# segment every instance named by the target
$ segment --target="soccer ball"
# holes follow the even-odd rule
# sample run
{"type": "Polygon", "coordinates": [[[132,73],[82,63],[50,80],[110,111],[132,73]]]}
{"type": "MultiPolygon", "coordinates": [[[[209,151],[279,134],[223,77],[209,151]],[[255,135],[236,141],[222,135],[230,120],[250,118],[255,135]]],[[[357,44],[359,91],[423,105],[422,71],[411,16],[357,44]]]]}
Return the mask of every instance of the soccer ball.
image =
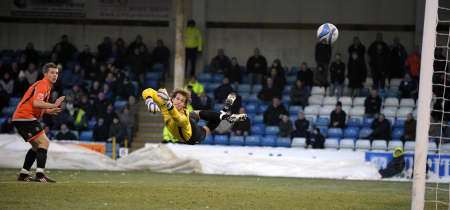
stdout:
{"type": "Polygon", "coordinates": [[[321,42],[325,39],[327,44],[331,44],[335,42],[337,40],[338,36],[338,30],[335,25],[334,25],[330,23],[324,23],[318,28],[317,33],[317,37],[320,43],[321,42]]]}

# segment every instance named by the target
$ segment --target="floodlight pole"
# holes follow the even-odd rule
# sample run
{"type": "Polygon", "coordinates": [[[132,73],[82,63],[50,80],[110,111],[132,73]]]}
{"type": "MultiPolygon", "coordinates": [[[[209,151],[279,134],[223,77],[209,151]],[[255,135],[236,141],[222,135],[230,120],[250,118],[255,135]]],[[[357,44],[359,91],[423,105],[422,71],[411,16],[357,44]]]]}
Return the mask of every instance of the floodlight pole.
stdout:
{"type": "Polygon", "coordinates": [[[174,0],[175,6],[175,48],[174,71],[174,81],[173,88],[182,88],[184,84],[185,76],[185,51],[183,35],[184,27],[184,0],[174,0]]]}

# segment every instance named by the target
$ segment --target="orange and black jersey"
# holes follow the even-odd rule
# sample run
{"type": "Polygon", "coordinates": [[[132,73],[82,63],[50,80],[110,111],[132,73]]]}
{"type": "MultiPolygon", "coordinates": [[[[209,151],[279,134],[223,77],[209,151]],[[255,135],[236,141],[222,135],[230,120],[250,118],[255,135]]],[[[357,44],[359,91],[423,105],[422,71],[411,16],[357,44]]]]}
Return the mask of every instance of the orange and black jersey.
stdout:
{"type": "Polygon", "coordinates": [[[36,120],[41,118],[43,114],[45,109],[33,107],[33,100],[40,100],[46,102],[49,100],[52,86],[51,82],[44,78],[44,79],[40,80],[36,82],[28,88],[21,100],[17,106],[13,116],[12,120],[36,120]]]}

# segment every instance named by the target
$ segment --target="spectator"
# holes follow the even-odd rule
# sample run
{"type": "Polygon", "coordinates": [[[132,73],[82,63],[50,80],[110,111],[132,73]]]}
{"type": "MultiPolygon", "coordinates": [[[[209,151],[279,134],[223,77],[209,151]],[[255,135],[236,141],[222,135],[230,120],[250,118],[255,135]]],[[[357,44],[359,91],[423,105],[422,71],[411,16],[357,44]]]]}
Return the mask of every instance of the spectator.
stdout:
{"type": "Polygon", "coordinates": [[[124,78],[123,82],[115,88],[116,90],[116,96],[119,96],[121,100],[125,100],[129,98],[129,96],[134,95],[135,95],[135,89],[133,85],[129,79],[130,78],[126,78],[128,77],[124,78]]]}
{"type": "Polygon", "coordinates": [[[86,117],[88,119],[90,119],[94,114],[94,101],[93,99],[89,99],[87,95],[81,95],[80,100],[80,101],[77,106],[84,111],[85,111],[86,117]]]}
{"type": "Polygon", "coordinates": [[[125,65],[127,54],[127,48],[125,42],[122,38],[118,37],[113,46],[113,56],[115,57],[115,61],[114,64],[122,69],[125,65]]]}
{"type": "Polygon", "coordinates": [[[396,147],[393,153],[393,159],[389,161],[386,168],[378,170],[382,178],[389,178],[402,173],[405,167],[405,161],[403,151],[404,150],[400,147],[396,147]]]}
{"type": "Polygon", "coordinates": [[[52,128],[54,129],[58,129],[60,128],[62,124],[66,124],[69,127],[73,127],[74,119],[73,117],[68,110],[66,106],[66,102],[61,105],[62,111],[57,115],[52,117],[52,128]]]}
{"type": "Polygon", "coordinates": [[[3,77],[0,81],[0,87],[10,96],[12,96],[14,92],[15,83],[11,76],[9,72],[5,72],[3,75],[3,77]]]}
{"type": "Polygon", "coordinates": [[[202,35],[200,31],[196,26],[196,22],[194,20],[190,19],[187,23],[187,27],[184,32],[184,42],[186,49],[186,58],[185,65],[186,75],[194,76],[196,72],[196,66],[197,54],[202,51],[203,43],[202,39],[202,35]],[[188,64],[190,64],[190,69],[188,69],[188,64]],[[189,72],[188,70],[190,70],[190,74],[189,72]]]}
{"type": "Polygon", "coordinates": [[[217,103],[223,103],[226,98],[227,98],[228,94],[229,94],[234,91],[230,83],[228,78],[226,76],[223,80],[222,84],[214,90],[214,97],[217,103]]]}
{"type": "Polygon", "coordinates": [[[97,50],[97,57],[100,62],[104,62],[108,61],[108,59],[112,57],[113,53],[113,44],[111,38],[108,36],[104,37],[104,38],[102,43],[98,45],[97,50]]]}
{"type": "Polygon", "coordinates": [[[281,91],[280,93],[279,89],[275,88],[273,83],[273,79],[269,77],[270,78],[266,78],[266,82],[262,89],[258,94],[258,98],[263,101],[266,102],[272,101],[272,100],[274,97],[281,98],[281,91]]]}
{"type": "Polygon", "coordinates": [[[20,73],[18,75],[18,79],[19,80],[15,81],[14,94],[16,96],[22,96],[25,92],[30,84],[31,83],[28,83],[27,79],[26,79],[24,71],[20,71],[20,73]]]}
{"type": "Polygon", "coordinates": [[[170,50],[164,44],[163,40],[159,39],[158,39],[156,43],[156,47],[153,49],[152,54],[152,60],[153,64],[157,64],[158,63],[162,65],[163,67],[163,72],[162,79],[164,82],[167,74],[168,76],[170,64],[169,58],[170,60],[170,50]]]}
{"type": "Polygon", "coordinates": [[[304,84],[306,86],[310,88],[313,86],[313,73],[311,69],[309,68],[308,67],[306,62],[303,62],[301,65],[299,70],[297,74],[297,79],[302,81],[304,84]]]}
{"type": "Polygon", "coordinates": [[[109,136],[109,126],[105,125],[104,120],[103,118],[98,118],[96,123],[93,129],[93,140],[97,142],[106,142],[109,136]]]}
{"type": "Polygon", "coordinates": [[[282,137],[290,137],[293,130],[293,128],[292,121],[290,120],[288,115],[281,115],[281,120],[278,126],[279,126],[279,136],[282,137]]]}
{"type": "Polygon", "coordinates": [[[404,73],[405,68],[404,66],[407,55],[407,53],[404,46],[400,43],[400,39],[398,37],[394,37],[393,42],[393,44],[390,49],[390,53],[389,55],[390,59],[389,81],[393,78],[402,78],[405,73],[405,71],[404,73]]]}
{"type": "MultiPolygon", "coordinates": [[[[232,134],[238,136],[248,136],[250,132],[251,128],[251,122],[249,118],[246,118],[245,121],[239,121],[234,124],[232,128],[232,134]]],[[[240,107],[239,112],[241,114],[247,113],[244,107],[240,107]]]]}
{"type": "Polygon", "coordinates": [[[313,128],[313,131],[310,133],[309,134],[306,140],[306,147],[312,146],[313,149],[324,149],[324,145],[325,139],[323,135],[321,133],[319,128],[313,128]]]}
{"type": "Polygon", "coordinates": [[[94,107],[97,118],[99,116],[104,116],[106,112],[106,110],[109,104],[111,104],[111,102],[106,98],[104,93],[102,92],[100,92],[95,100],[95,104],[94,102],[95,107],[94,107]]]}
{"type": "Polygon", "coordinates": [[[84,47],[82,51],[79,55],[79,62],[80,66],[84,69],[89,69],[91,62],[94,57],[90,49],[89,45],[84,45],[84,47]]]}
{"type": "Polygon", "coordinates": [[[380,112],[381,104],[382,104],[382,100],[378,93],[376,89],[372,89],[370,95],[366,97],[364,104],[365,108],[365,114],[371,117],[380,112]]]}
{"type": "Polygon", "coordinates": [[[404,129],[405,127],[403,135],[401,138],[404,144],[405,141],[415,141],[416,129],[416,121],[411,113],[410,112],[407,116],[407,119],[405,120],[404,129]]]}
{"type": "Polygon", "coordinates": [[[256,47],[254,50],[254,55],[252,56],[248,59],[246,67],[247,67],[247,71],[250,75],[251,77],[251,83],[252,85],[261,83],[264,75],[267,73],[267,61],[265,57],[260,54],[260,50],[256,47]]]}
{"type": "Polygon", "coordinates": [[[330,123],[329,127],[332,128],[340,128],[342,129],[346,127],[345,123],[346,121],[346,114],[344,110],[342,110],[342,104],[339,100],[336,105],[336,106],[335,110],[332,111],[330,115],[330,123]]]}
{"type": "Polygon", "coordinates": [[[228,77],[230,81],[230,83],[234,84],[238,83],[237,84],[241,83],[242,79],[243,70],[239,64],[236,57],[233,57],[232,56],[230,69],[229,69],[224,73],[225,77],[228,77]]]}
{"type": "Polygon", "coordinates": [[[192,105],[195,111],[196,110],[212,110],[213,106],[213,102],[212,102],[211,98],[209,98],[204,92],[196,99],[198,100],[194,100],[192,97],[192,105]]]}
{"type": "Polygon", "coordinates": [[[188,80],[187,86],[191,86],[192,87],[192,91],[196,94],[199,95],[204,92],[204,88],[203,84],[202,84],[198,81],[196,76],[194,75],[192,75],[192,76],[189,81],[188,80]]]}
{"type": "Polygon", "coordinates": [[[361,42],[358,36],[355,36],[353,39],[353,44],[349,46],[348,51],[349,55],[349,59],[355,53],[357,54],[357,58],[358,62],[364,63],[365,65],[365,57],[366,49],[364,45],[361,42]]]}
{"type": "Polygon", "coordinates": [[[104,111],[103,115],[100,116],[104,119],[104,123],[108,126],[112,124],[114,118],[118,118],[116,112],[115,113],[114,108],[112,104],[108,104],[107,109],[106,107],[106,112],[104,111]]]}
{"type": "Polygon", "coordinates": [[[51,128],[43,123],[44,125],[43,124],[45,134],[46,134],[49,140],[53,140],[55,139],[55,135],[54,134],[50,129],[51,128]]]}
{"type": "Polygon", "coordinates": [[[55,53],[56,53],[58,58],[62,63],[64,65],[70,60],[73,58],[77,50],[75,46],[71,43],[69,42],[68,37],[67,35],[62,35],[61,37],[61,41],[54,46],[53,51],[55,53]]]}
{"type": "Polygon", "coordinates": [[[411,98],[416,99],[417,97],[417,90],[418,86],[416,82],[417,81],[412,80],[409,74],[405,74],[404,78],[401,82],[399,86],[400,96],[400,98],[411,98]]]}
{"type": "MultiPolygon", "coordinates": [[[[85,67],[85,79],[92,80],[103,80],[104,78],[103,76],[103,78],[99,75],[101,71],[100,72],[101,65],[98,63],[96,58],[94,57],[92,57],[87,65],[87,67],[85,67]]],[[[103,67],[104,68],[106,68],[104,64],[103,67]]]]}
{"type": "Polygon", "coordinates": [[[88,117],[85,110],[82,110],[84,109],[79,106],[81,105],[75,104],[75,107],[74,112],[72,116],[74,117],[74,128],[79,131],[86,130],[88,127],[88,117]]]}
{"type": "Polygon", "coordinates": [[[264,124],[266,124],[268,126],[278,126],[281,120],[281,115],[288,115],[288,112],[284,106],[284,105],[281,104],[280,98],[276,97],[275,96],[272,100],[272,104],[269,106],[268,107],[264,113],[263,118],[264,124]]]}
{"type": "Polygon", "coordinates": [[[381,139],[389,141],[391,138],[391,123],[386,119],[385,118],[384,114],[380,113],[377,118],[378,119],[374,120],[371,126],[371,127],[373,130],[371,134],[370,134],[368,138],[372,141],[375,139],[381,139]]]}
{"type": "Polygon", "coordinates": [[[68,128],[66,124],[62,124],[61,123],[59,132],[57,133],[55,138],[58,140],[77,140],[77,138],[75,134],[68,128]]]}
{"type": "Polygon", "coordinates": [[[141,47],[143,47],[147,49],[147,47],[143,41],[143,37],[141,35],[137,35],[134,41],[129,45],[127,50],[129,55],[135,53],[137,48],[138,51],[141,47]]]}
{"type": "Polygon", "coordinates": [[[285,77],[285,71],[283,67],[280,59],[275,59],[272,63],[271,67],[269,68],[272,69],[276,69],[276,75],[285,77]]]}
{"type": "Polygon", "coordinates": [[[144,77],[146,61],[144,60],[144,56],[146,55],[142,55],[140,49],[138,48],[132,48],[134,49],[130,55],[129,53],[128,59],[128,63],[133,73],[141,84],[144,82],[144,77]]]}
{"type": "Polygon", "coordinates": [[[308,87],[303,84],[305,83],[300,80],[296,80],[296,82],[294,86],[292,88],[290,92],[290,96],[291,102],[290,100],[291,105],[299,105],[303,107],[305,107],[308,103],[308,99],[310,95],[310,91],[309,87],[308,87]]]}
{"type": "Polygon", "coordinates": [[[324,39],[322,40],[316,44],[315,51],[315,59],[317,66],[323,66],[323,67],[326,72],[330,63],[332,53],[332,49],[330,44],[328,44],[326,39],[324,39]]]}
{"type": "Polygon", "coordinates": [[[327,68],[322,65],[318,65],[315,72],[314,73],[314,86],[318,86],[327,88],[328,86],[328,73],[326,69],[327,68]]]}
{"type": "Polygon", "coordinates": [[[377,33],[377,36],[375,41],[370,46],[368,51],[370,59],[369,65],[370,65],[373,81],[373,87],[378,89],[379,88],[384,89],[385,85],[385,79],[387,75],[387,68],[389,60],[389,49],[387,45],[383,40],[383,37],[381,33],[377,33]]]}
{"type": "Polygon", "coordinates": [[[348,63],[348,71],[347,76],[349,81],[349,85],[348,85],[351,91],[351,96],[355,97],[359,95],[359,90],[364,87],[363,86],[364,81],[365,83],[367,72],[366,65],[364,59],[360,58],[357,52],[353,52],[350,57],[348,63]]]}
{"type": "Polygon", "coordinates": [[[411,77],[417,82],[419,81],[420,72],[421,58],[420,50],[418,46],[416,46],[413,52],[410,54],[408,56],[405,63],[406,67],[407,70],[411,77]]]}
{"type": "Polygon", "coordinates": [[[140,106],[137,102],[135,96],[129,96],[128,101],[128,105],[130,110],[130,114],[134,116],[135,119],[138,119],[138,114],[140,106]]]}
{"type": "Polygon", "coordinates": [[[120,144],[122,147],[124,144],[124,139],[126,135],[126,134],[125,130],[117,116],[113,117],[113,118],[111,126],[110,124],[109,133],[109,138],[113,138],[114,137],[116,138],[116,142],[120,144]]]}
{"type": "Polygon", "coordinates": [[[34,63],[30,63],[26,71],[24,71],[26,80],[30,84],[32,84],[36,82],[39,75],[39,73],[36,69],[36,65],[34,63]]]}
{"type": "Polygon", "coordinates": [[[123,127],[125,131],[125,136],[128,141],[128,146],[130,147],[133,141],[133,132],[135,128],[135,124],[136,120],[135,116],[131,114],[128,106],[125,106],[122,110],[118,115],[119,120],[122,125],[122,129],[123,127]]]}
{"type": "Polygon", "coordinates": [[[217,55],[211,60],[210,67],[209,71],[212,73],[223,73],[228,72],[231,68],[231,62],[230,58],[226,55],[223,49],[218,49],[217,55]]]}
{"type": "Polygon", "coordinates": [[[308,135],[308,131],[310,123],[309,122],[306,118],[305,120],[304,112],[299,112],[298,115],[298,119],[295,121],[294,126],[295,124],[295,129],[293,133],[292,132],[292,137],[302,137],[306,138],[308,135]]]}
{"type": "Polygon", "coordinates": [[[23,53],[26,57],[26,62],[29,63],[34,63],[38,64],[39,62],[39,55],[37,51],[35,50],[34,45],[32,42],[28,42],[24,51],[23,52],[23,53]]]}
{"type": "Polygon", "coordinates": [[[273,67],[270,69],[270,73],[269,77],[272,78],[274,88],[276,89],[276,92],[283,92],[284,88],[286,84],[286,79],[284,73],[285,72],[280,72],[280,71],[273,67]]]}
{"type": "Polygon", "coordinates": [[[7,107],[9,103],[10,98],[10,94],[9,94],[4,90],[2,85],[0,85],[0,111],[5,107],[7,107]]]}
{"type": "Polygon", "coordinates": [[[25,54],[21,54],[23,55],[20,55],[19,60],[17,64],[19,69],[22,70],[26,70],[29,66],[30,63],[27,62],[27,59],[25,54]]]}
{"type": "Polygon", "coordinates": [[[338,53],[335,56],[335,61],[331,63],[330,69],[331,89],[330,94],[331,92],[331,95],[339,97],[343,95],[343,91],[345,78],[345,65],[346,64],[341,61],[341,55],[342,54],[338,53]]]}

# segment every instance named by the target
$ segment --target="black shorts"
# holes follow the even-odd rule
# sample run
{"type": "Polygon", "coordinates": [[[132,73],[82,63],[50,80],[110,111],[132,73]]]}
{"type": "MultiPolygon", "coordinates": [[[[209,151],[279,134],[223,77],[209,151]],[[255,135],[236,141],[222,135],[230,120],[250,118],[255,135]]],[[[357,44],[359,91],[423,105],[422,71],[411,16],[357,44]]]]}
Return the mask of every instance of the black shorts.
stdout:
{"type": "Polygon", "coordinates": [[[192,144],[190,145],[198,144],[204,141],[204,140],[206,136],[206,132],[204,128],[200,126],[197,125],[196,120],[191,117],[190,116],[190,121],[192,132],[191,138],[185,143],[188,144],[192,144]]]}
{"type": "Polygon", "coordinates": [[[15,127],[18,131],[18,132],[26,142],[32,141],[33,140],[42,134],[44,131],[41,125],[37,120],[32,120],[34,121],[14,121],[12,122],[15,127]]]}

